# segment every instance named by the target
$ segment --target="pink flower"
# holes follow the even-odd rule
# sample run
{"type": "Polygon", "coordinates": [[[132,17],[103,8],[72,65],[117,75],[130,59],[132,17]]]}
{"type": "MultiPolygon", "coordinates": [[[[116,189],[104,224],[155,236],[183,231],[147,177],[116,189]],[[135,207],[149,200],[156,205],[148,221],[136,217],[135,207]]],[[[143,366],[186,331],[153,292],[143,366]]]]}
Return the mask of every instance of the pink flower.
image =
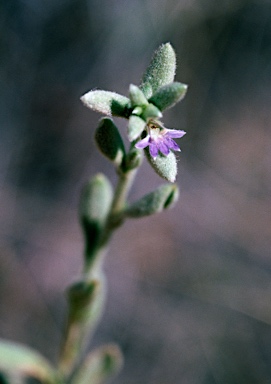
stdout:
{"type": "Polygon", "coordinates": [[[151,120],[147,125],[147,136],[143,139],[136,143],[135,147],[141,149],[145,148],[149,145],[149,151],[151,156],[155,159],[158,155],[159,151],[166,156],[170,154],[170,150],[178,151],[182,151],[177,144],[172,138],[180,138],[186,134],[186,132],[181,130],[168,129],[164,127],[161,123],[153,120],[151,120]]]}

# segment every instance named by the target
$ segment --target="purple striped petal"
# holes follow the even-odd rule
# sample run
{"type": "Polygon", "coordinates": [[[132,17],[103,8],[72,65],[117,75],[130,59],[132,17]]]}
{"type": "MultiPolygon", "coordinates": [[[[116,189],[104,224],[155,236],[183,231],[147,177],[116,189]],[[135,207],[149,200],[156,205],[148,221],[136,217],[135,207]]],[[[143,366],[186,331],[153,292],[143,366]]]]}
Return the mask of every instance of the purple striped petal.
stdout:
{"type": "Polygon", "coordinates": [[[156,144],[154,143],[150,143],[149,146],[150,155],[155,159],[158,155],[158,148],[156,144]]]}
{"type": "Polygon", "coordinates": [[[165,155],[166,156],[168,155],[170,151],[168,146],[167,145],[167,144],[164,139],[163,142],[161,139],[157,144],[157,146],[161,153],[165,155]]]}
{"type": "Polygon", "coordinates": [[[171,150],[177,151],[181,151],[178,145],[172,138],[180,138],[186,134],[186,132],[181,130],[168,129],[158,122],[152,122],[148,127],[148,135],[143,139],[137,142],[135,145],[136,148],[145,149],[148,145],[150,154],[154,159],[158,156],[159,152],[164,155],[168,156],[171,150]]]}
{"type": "Polygon", "coordinates": [[[175,138],[179,138],[183,137],[186,133],[185,131],[181,130],[175,130],[167,129],[167,131],[166,135],[169,137],[175,138]]]}
{"type": "Polygon", "coordinates": [[[181,151],[179,146],[178,146],[176,142],[169,137],[168,136],[165,140],[164,139],[165,143],[168,147],[169,148],[174,150],[175,151],[181,151]]]}
{"type": "Polygon", "coordinates": [[[139,149],[142,149],[146,147],[150,144],[150,137],[149,135],[147,136],[146,137],[135,144],[135,147],[139,149]]]}

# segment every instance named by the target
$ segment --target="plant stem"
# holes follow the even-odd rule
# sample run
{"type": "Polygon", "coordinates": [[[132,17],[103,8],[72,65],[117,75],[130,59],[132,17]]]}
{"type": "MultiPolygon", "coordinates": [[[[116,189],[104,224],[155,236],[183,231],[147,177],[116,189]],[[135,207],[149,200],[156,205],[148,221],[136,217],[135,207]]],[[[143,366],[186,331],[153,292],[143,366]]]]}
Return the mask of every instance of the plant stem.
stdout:
{"type": "Polygon", "coordinates": [[[96,296],[90,304],[82,309],[80,302],[76,305],[69,303],[69,314],[63,344],[61,350],[59,362],[59,370],[62,376],[67,379],[71,376],[75,368],[77,362],[82,353],[84,348],[88,341],[101,315],[104,306],[106,285],[102,269],[103,261],[108,249],[108,243],[111,236],[114,231],[122,222],[121,213],[126,204],[127,197],[135,176],[137,169],[133,169],[126,172],[120,172],[118,182],[115,191],[109,215],[98,247],[95,253],[91,258],[91,262],[87,263],[87,256],[86,259],[81,280],[85,282],[98,281],[99,289],[96,296]],[[82,310],[91,314],[85,313],[82,317],[82,310]]]}
{"type": "Polygon", "coordinates": [[[127,196],[129,192],[135,176],[137,169],[133,169],[125,173],[121,173],[119,178],[114,197],[111,209],[111,215],[114,215],[120,212],[125,207],[127,196]]]}

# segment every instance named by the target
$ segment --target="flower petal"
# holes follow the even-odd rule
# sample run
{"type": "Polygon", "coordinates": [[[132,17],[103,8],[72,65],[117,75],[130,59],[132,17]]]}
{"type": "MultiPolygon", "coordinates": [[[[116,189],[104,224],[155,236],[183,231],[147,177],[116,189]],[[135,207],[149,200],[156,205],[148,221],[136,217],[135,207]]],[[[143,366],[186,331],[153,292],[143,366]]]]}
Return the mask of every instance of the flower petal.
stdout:
{"type": "Polygon", "coordinates": [[[163,124],[157,121],[150,121],[147,125],[148,135],[143,139],[137,142],[135,145],[136,148],[145,148],[149,145],[149,152],[150,156],[154,159],[158,156],[159,152],[163,155],[167,157],[171,152],[170,150],[177,151],[181,151],[178,145],[172,138],[179,138],[185,135],[187,132],[180,130],[168,129],[163,126],[163,124]]]}
{"type": "Polygon", "coordinates": [[[150,143],[149,147],[150,155],[155,159],[158,155],[158,148],[156,144],[154,143],[150,143]]]}
{"type": "Polygon", "coordinates": [[[146,147],[150,144],[150,137],[148,134],[146,137],[135,144],[135,147],[139,149],[142,149],[146,147]]]}
{"type": "Polygon", "coordinates": [[[157,143],[157,146],[161,153],[165,155],[166,156],[168,155],[170,151],[168,147],[166,141],[165,143],[165,139],[161,140],[157,143]]]}
{"type": "Polygon", "coordinates": [[[167,131],[166,135],[169,137],[175,138],[179,138],[183,137],[186,133],[185,131],[181,130],[167,129],[167,131]]]}
{"type": "Polygon", "coordinates": [[[169,137],[168,136],[165,140],[166,145],[171,149],[173,149],[175,151],[181,151],[180,147],[178,146],[176,142],[169,137]]]}

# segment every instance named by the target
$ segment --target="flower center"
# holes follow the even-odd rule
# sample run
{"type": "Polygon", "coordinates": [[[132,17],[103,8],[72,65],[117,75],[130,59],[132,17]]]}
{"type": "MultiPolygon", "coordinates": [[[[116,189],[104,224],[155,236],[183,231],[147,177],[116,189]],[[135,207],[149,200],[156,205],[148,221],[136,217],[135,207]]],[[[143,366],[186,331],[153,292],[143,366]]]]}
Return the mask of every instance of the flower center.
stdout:
{"type": "Polygon", "coordinates": [[[164,128],[161,123],[159,123],[153,120],[150,120],[148,124],[147,123],[147,128],[148,132],[151,137],[151,138],[155,140],[156,139],[160,137],[163,132],[164,128]]]}

